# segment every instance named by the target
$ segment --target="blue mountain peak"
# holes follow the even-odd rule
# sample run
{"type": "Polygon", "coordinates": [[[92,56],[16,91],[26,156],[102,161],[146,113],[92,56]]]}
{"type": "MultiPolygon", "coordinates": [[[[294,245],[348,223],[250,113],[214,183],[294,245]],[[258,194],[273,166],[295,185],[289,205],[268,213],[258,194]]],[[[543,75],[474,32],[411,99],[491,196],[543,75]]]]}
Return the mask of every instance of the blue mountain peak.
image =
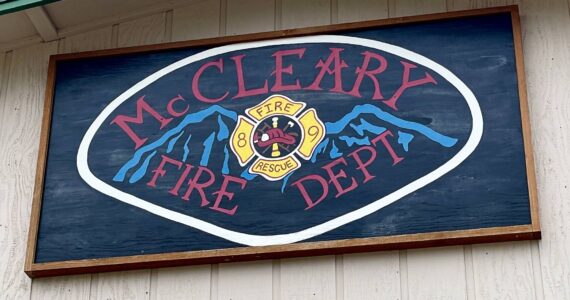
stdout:
{"type": "MultiPolygon", "coordinates": [[[[218,105],[213,105],[203,110],[187,114],[181,122],[175,127],[167,131],[157,140],[138,149],[130,160],[126,162],[116,174],[113,179],[114,181],[123,182],[128,171],[140,164],[144,156],[145,158],[141,165],[129,180],[130,183],[136,182],[145,174],[149,163],[159,147],[168,142],[167,153],[173,150],[174,145],[183,134],[189,125],[202,122],[209,117],[213,115],[218,115],[217,119],[219,130],[212,133],[204,142],[204,154],[201,160],[201,164],[207,165],[210,152],[214,141],[214,137],[219,141],[229,138],[229,130],[222,118],[222,116],[226,117],[235,122],[237,119],[237,113],[218,105]]],[[[188,150],[188,143],[191,137],[191,132],[188,136],[184,145],[185,158],[187,158],[188,150]]],[[[227,153],[227,149],[224,151],[227,153]]]]}

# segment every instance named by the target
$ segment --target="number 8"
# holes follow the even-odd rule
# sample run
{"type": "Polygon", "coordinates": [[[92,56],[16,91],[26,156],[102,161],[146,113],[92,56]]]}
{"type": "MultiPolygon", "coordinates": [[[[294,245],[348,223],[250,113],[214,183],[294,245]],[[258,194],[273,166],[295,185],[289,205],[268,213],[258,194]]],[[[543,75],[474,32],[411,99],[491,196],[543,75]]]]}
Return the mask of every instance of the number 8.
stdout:
{"type": "Polygon", "coordinates": [[[247,142],[245,139],[246,135],[246,134],[242,132],[238,134],[238,141],[237,143],[238,147],[242,147],[246,146],[247,142]]]}

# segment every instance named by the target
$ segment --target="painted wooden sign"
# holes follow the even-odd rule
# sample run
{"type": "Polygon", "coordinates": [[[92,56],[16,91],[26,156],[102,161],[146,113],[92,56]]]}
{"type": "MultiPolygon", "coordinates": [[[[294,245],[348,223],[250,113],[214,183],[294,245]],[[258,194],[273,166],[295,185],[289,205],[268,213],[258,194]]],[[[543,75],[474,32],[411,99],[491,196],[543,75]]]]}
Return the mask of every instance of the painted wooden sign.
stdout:
{"type": "Polygon", "coordinates": [[[531,238],[539,237],[517,13],[514,7],[345,25],[52,57],[27,270],[33,276],[213,262],[531,238]]]}

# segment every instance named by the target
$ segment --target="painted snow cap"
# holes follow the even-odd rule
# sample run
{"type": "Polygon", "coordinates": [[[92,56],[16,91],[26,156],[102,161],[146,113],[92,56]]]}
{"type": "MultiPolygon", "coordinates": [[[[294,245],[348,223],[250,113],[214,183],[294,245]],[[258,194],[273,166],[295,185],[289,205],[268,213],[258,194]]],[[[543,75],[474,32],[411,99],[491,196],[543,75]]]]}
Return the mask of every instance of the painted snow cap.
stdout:
{"type": "MultiPolygon", "coordinates": [[[[468,87],[445,67],[421,55],[394,45],[357,37],[324,35],[245,43],[212,48],[175,62],[149,75],[109,102],[86,132],[77,153],[77,168],[82,179],[100,193],[153,214],[240,244],[256,246],[293,243],[325,234],[334,237],[346,225],[357,221],[367,229],[366,217],[417,193],[461,164],[477,147],[482,135],[483,119],[477,100],[468,87]]],[[[382,227],[374,232],[383,235],[382,227]]]]}

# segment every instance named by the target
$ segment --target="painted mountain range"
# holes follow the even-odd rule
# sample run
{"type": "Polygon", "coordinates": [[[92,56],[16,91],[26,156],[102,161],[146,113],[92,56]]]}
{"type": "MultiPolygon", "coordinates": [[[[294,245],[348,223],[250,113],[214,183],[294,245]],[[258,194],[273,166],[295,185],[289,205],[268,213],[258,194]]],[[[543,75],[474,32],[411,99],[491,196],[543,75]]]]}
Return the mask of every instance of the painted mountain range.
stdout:
{"type": "MultiPolygon", "coordinates": [[[[149,167],[154,159],[160,159],[160,154],[178,155],[177,159],[184,162],[192,162],[214,170],[218,169],[223,174],[238,173],[247,180],[251,180],[257,176],[247,172],[247,166],[236,170],[230,170],[230,160],[235,160],[228,143],[231,132],[235,125],[238,113],[214,104],[207,109],[187,114],[177,126],[164,133],[161,137],[137,150],[133,155],[120,169],[112,179],[117,182],[123,182],[136,183],[146,175],[149,167]],[[221,166],[213,166],[210,158],[215,153],[223,157],[221,166]],[[215,124],[205,135],[203,127],[215,124]],[[201,136],[195,132],[200,131],[201,136]]],[[[398,142],[407,153],[411,143],[417,135],[422,135],[434,142],[444,147],[452,147],[457,143],[457,139],[439,133],[425,125],[399,118],[372,104],[356,105],[353,110],[335,122],[325,122],[326,132],[326,137],[319,145],[310,160],[313,164],[323,158],[332,159],[339,157],[349,148],[364,145],[370,145],[372,138],[382,133],[390,127],[393,132],[396,128],[398,142]]]]}

